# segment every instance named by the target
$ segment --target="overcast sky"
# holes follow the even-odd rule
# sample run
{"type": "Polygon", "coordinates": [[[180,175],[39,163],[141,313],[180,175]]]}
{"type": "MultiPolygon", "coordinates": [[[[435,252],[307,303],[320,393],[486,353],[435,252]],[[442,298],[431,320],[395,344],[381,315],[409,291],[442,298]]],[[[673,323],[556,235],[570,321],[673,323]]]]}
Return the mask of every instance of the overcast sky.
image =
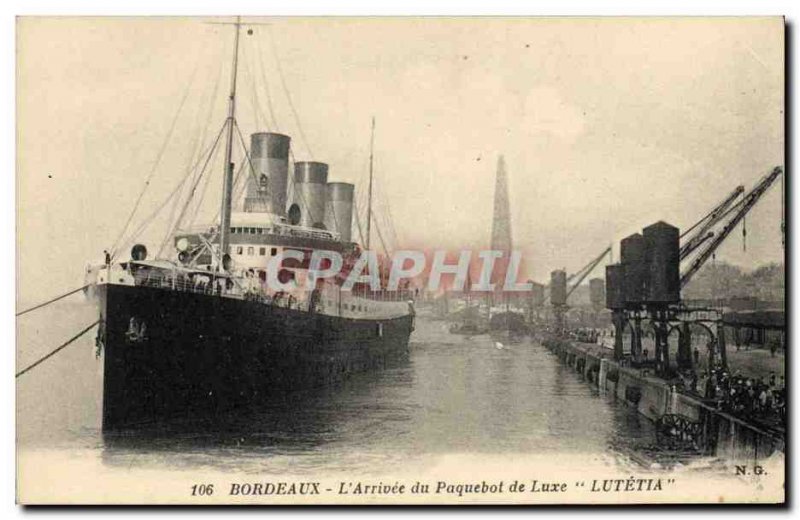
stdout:
{"type": "MultiPolygon", "coordinates": [[[[580,19],[475,18],[319,19],[251,19],[253,35],[242,34],[238,114],[243,133],[270,128],[291,135],[295,158],[329,162],[331,180],[366,183],[371,116],[377,117],[375,160],[379,209],[389,208],[402,247],[486,247],[489,241],[496,160],[504,153],[509,180],[513,237],[533,278],[543,282],[555,267],[575,272],[609,244],[659,219],[687,228],[741,182],[749,187],[774,166],[783,164],[783,21],[779,19],[580,19]],[[283,89],[284,81],[302,128],[303,138],[283,89]]],[[[21,19],[18,25],[18,264],[21,300],[34,300],[80,284],[84,267],[115,242],[157,157],[184,95],[174,130],[133,224],[137,224],[159,204],[185,173],[200,140],[210,141],[224,120],[233,29],[195,19],[21,19]]],[[[747,219],[747,252],[738,230],[716,256],[747,268],[782,259],[780,240],[780,187],[776,185],[747,219]]],[[[216,161],[200,217],[211,219],[218,209],[222,167],[216,161]]],[[[153,250],[166,229],[162,218],[141,238],[153,250]]]]}

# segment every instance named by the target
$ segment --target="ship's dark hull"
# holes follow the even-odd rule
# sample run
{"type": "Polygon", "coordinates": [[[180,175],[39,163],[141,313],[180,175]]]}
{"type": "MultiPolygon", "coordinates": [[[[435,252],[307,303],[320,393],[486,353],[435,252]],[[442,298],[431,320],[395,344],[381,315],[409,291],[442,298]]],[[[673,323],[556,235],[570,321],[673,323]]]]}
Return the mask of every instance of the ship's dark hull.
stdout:
{"type": "Polygon", "coordinates": [[[410,315],[388,320],[359,320],[322,315],[301,310],[276,307],[257,302],[143,286],[100,285],[98,291],[102,322],[100,333],[104,357],[103,407],[103,431],[109,431],[181,417],[212,416],[240,406],[248,406],[292,391],[334,383],[354,372],[383,367],[406,357],[414,319],[410,315]]]}

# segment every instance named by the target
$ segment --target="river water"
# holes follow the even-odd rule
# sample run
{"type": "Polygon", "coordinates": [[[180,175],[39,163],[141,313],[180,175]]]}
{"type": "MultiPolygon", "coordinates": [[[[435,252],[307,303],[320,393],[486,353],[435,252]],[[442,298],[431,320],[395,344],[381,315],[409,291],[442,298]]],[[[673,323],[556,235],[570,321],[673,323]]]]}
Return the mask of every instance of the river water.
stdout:
{"type": "MultiPolygon", "coordinates": [[[[441,455],[463,453],[489,455],[585,455],[617,463],[628,450],[655,443],[652,423],[625,405],[599,393],[572,370],[564,366],[542,346],[530,340],[505,345],[487,336],[463,337],[448,333],[444,322],[419,318],[411,341],[409,361],[399,367],[358,375],[338,386],[299,395],[217,419],[213,425],[181,424],[128,436],[103,437],[100,432],[100,361],[94,357],[94,331],[17,380],[17,440],[21,452],[48,451],[92,460],[109,470],[199,468],[245,473],[309,475],[321,472],[380,474],[400,466],[423,465],[441,455]]],[[[87,303],[61,303],[18,319],[18,367],[25,366],[94,320],[97,312],[87,303]]]]}

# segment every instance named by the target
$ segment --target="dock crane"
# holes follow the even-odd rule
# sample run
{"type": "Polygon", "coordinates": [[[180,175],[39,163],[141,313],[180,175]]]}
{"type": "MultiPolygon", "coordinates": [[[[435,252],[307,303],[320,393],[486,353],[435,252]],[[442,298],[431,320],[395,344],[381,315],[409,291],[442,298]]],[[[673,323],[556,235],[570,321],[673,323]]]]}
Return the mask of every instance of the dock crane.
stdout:
{"type": "MultiPolygon", "coordinates": [[[[719,232],[710,236],[702,236],[700,241],[695,243],[690,250],[689,246],[697,235],[693,236],[686,245],[681,247],[681,256],[682,260],[691,253],[700,250],[699,254],[693,259],[685,271],[681,273],[680,282],[681,288],[685,287],[692,278],[715,252],[722,243],[738,224],[756,204],[763,195],[783,172],[782,167],[778,166],[765,176],[737,203],[722,211],[714,220],[716,224],[731,216],[719,232]],[[684,247],[687,247],[688,251],[684,256],[684,247]],[[703,249],[699,247],[704,244],[703,249]]],[[[704,227],[703,234],[709,228],[704,227]]]]}
{"type": "MultiPolygon", "coordinates": [[[[599,256],[595,258],[575,273],[568,275],[565,282],[569,283],[577,278],[577,281],[567,290],[566,299],[571,295],[584,280],[597,266],[603,259],[606,255],[610,255],[612,251],[612,246],[608,246],[599,256]]],[[[549,292],[544,295],[542,303],[546,304],[550,298],[549,292]]]]}
{"type": "Polygon", "coordinates": [[[570,296],[584,280],[597,266],[606,256],[610,254],[612,250],[612,246],[609,246],[597,257],[590,262],[580,270],[574,274],[568,277],[567,282],[577,278],[577,280],[568,290],[566,294],[566,299],[568,300],[570,296]]]}
{"type": "Polygon", "coordinates": [[[701,245],[714,236],[713,231],[709,231],[724,217],[726,211],[736,199],[740,195],[745,191],[744,185],[739,185],[719,204],[687,230],[681,234],[680,238],[682,239],[694,232],[680,247],[680,260],[683,260],[690,255],[701,245]]]}
{"type": "MultiPolygon", "coordinates": [[[[712,333],[712,339],[718,346],[723,367],[726,363],[724,326],[720,318],[722,313],[712,310],[712,315],[716,313],[718,317],[709,319],[705,313],[710,309],[689,307],[681,303],[677,306],[660,301],[645,302],[644,315],[641,309],[626,308],[623,304],[613,307],[612,319],[615,329],[614,357],[618,360],[624,358],[622,335],[626,323],[632,323],[631,346],[632,359],[637,362],[642,352],[641,345],[642,332],[640,324],[643,319],[650,320],[653,325],[655,345],[656,374],[666,376],[670,374],[669,355],[669,333],[676,320],[681,322],[682,332],[679,337],[678,352],[678,366],[682,368],[692,367],[690,323],[715,321],[718,327],[716,338],[706,325],[706,330],[712,333]],[[699,312],[702,316],[694,316],[699,312]]],[[[742,186],[738,186],[707,214],[680,236],[682,240],[676,251],[670,248],[669,265],[674,268],[675,264],[672,254],[676,254],[685,267],[679,274],[679,287],[683,289],[755,205],[783,172],[782,166],[773,169],[746,192],[742,186]]],[[[709,349],[709,366],[713,365],[713,349],[709,349]]],[[[620,299],[625,303],[625,294],[620,299]]]]}

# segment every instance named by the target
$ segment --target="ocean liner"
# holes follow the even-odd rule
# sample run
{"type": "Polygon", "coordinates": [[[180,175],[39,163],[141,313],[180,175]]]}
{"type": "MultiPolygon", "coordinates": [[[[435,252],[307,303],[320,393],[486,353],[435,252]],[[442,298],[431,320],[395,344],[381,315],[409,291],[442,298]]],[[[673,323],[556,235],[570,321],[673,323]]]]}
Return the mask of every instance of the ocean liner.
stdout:
{"type": "Polygon", "coordinates": [[[145,245],[133,245],[129,259],[117,260],[115,252],[106,255],[104,264],[88,269],[100,315],[97,343],[104,370],[102,424],[105,432],[186,416],[210,416],[248,405],[286,392],[329,384],[355,372],[383,367],[407,356],[409,339],[414,327],[414,306],[410,291],[373,290],[362,283],[343,291],[343,283],[363,249],[350,238],[354,209],[354,184],[328,181],[328,166],[320,162],[294,162],[293,179],[289,180],[291,137],[266,131],[253,133],[241,164],[246,181],[241,207],[233,208],[234,172],[232,144],[238,128],[236,121],[236,82],[241,24],[237,18],[230,91],[227,116],[218,140],[225,134],[225,168],[219,221],[199,228],[176,230],[168,239],[175,253],[150,258],[145,245]],[[341,274],[307,285],[313,251],[332,251],[344,258],[341,274]],[[301,253],[276,264],[269,261],[290,251],[301,253]],[[270,276],[279,278],[282,288],[275,291],[267,281],[270,276]],[[278,265],[276,273],[270,273],[271,265],[278,265]]]}

